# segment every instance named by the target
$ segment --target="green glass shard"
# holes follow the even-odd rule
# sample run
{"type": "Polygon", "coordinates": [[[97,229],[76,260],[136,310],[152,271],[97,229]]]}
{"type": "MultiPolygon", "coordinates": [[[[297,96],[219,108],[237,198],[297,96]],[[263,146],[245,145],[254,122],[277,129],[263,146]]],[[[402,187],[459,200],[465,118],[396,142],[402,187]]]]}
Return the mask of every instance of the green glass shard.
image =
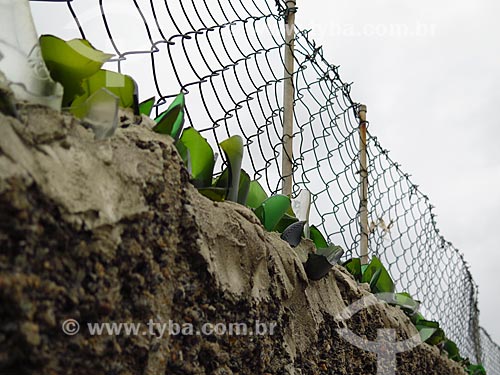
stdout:
{"type": "Polygon", "coordinates": [[[192,183],[198,188],[206,188],[211,187],[213,171],[215,163],[213,150],[207,141],[198,131],[191,127],[184,130],[180,139],[177,143],[182,144],[182,147],[189,151],[191,167],[192,183]]]}
{"type": "Polygon", "coordinates": [[[246,201],[247,206],[254,209],[258,207],[269,197],[258,181],[254,180],[250,182],[250,184],[249,193],[247,199],[247,203],[246,201]]]}
{"type": "Polygon", "coordinates": [[[82,85],[84,79],[92,76],[98,72],[104,63],[110,59],[113,55],[105,53],[94,48],[87,40],[77,39],[66,41],[52,35],[42,35],[40,38],[40,44],[43,57],[53,79],[64,86],[63,107],[69,107],[77,96],[84,95],[84,89],[82,85]]]}
{"type": "Polygon", "coordinates": [[[243,139],[239,136],[233,136],[220,143],[220,147],[224,152],[228,163],[229,179],[228,191],[226,199],[234,202],[238,202],[238,193],[240,180],[242,159],[243,159],[243,139]]]}
{"type": "Polygon", "coordinates": [[[275,230],[276,226],[287,211],[290,205],[290,198],[284,195],[276,195],[269,198],[262,203],[254,212],[266,229],[266,230],[271,231],[275,230]]]}
{"type": "Polygon", "coordinates": [[[185,97],[183,93],[180,93],[174,100],[168,108],[168,109],[161,114],[155,119],[156,125],[153,129],[156,133],[171,135],[176,141],[180,137],[184,123],[184,117],[185,97]]]}
{"type": "Polygon", "coordinates": [[[133,108],[136,98],[136,83],[131,77],[115,72],[105,70],[101,70],[90,77],[83,80],[82,89],[83,87],[83,94],[75,98],[69,110],[77,117],[82,118],[84,115],[85,109],[84,105],[88,98],[92,96],[96,92],[103,88],[114,94],[119,100],[119,106],[125,108],[133,108]]]}
{"type": "Polygon", "coordinates": [[[155,96],[150,98],[144,101],[139,104],[139,113],[145,115],[149,117],[150,116],[156,100],[155,96]]]}
{"type": "Polygon", "coordinates": [[[318,249],[321,248],[326,248],[329,246],[326,240],[316,226],[312,225],[310,228],[310,238],[314,243],[318,249]]]}

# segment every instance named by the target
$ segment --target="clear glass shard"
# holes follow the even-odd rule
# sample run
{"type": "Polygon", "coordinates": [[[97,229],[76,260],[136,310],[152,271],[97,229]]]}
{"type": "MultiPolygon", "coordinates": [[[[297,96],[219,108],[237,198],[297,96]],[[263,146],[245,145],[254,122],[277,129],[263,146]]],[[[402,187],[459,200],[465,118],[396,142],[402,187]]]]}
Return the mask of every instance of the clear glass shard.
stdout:
{"type": "Polygon", "coordinates": [[[43,60],[28,0],[0,0],[0,69],[5,75],[9,81],[9,85],[18,100],[23,100],[51,107],[57,110],[61,109],[63,89],[60,84],[53,81],[43,60]]]}
{"type": "Polygon", "coordinates": [[[89,97],[84,104],[85,114],[82,120],[93,129],[96,139],[102,140],[113,136],[118,124],[118,120],[119,98],[115,95],[105,88],[101,88],[89,97]]]}
{"type": "Polygon", "coordinates": [[[332,266],[338,263],[338,262],[344,253],[344,250],[339,246],[332,245],[327,248],[318,249],[316,254],[324,256],[327,260],[332,266]]]}
{"type": "Polygon", "coordinates": [[[292,199],[292,208],[295,214],[299,221],[303,221],[306,223],[304,227],[304,234],[306,238],[310,238],[309,219],[310,210],[311,202],[311,193],[307,189],[303,189],[299,191],[298,196],[294,199],[292,199]]]}

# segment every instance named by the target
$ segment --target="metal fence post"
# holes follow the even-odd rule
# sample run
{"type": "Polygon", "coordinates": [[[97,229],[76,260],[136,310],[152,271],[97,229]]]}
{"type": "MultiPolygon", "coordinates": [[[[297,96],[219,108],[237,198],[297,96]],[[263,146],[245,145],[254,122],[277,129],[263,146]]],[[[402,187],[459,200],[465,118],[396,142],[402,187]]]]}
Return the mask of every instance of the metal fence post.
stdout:
{"type": "Polygon", "coordinates": [[[285,41],[286,41],[284,57],[285,61],[284,78],[284,106],[283,129],[282,173],[282,193],[291,197],[293,184],[293,145],[294,103],[295,89],[293,80],[294,66],[295,29],[295,14],[297,9],[295,0],[287,1],[287,7],[285,17],[285,41]]]}
{"type": "Polygon", "coordinates": [[[360,225],[361,229],[360,250],[361,264],[364,265],[368,264],[369,260],[368,249],[369,236],[368,221],[368,173],[367,150],[367,124],[366,117],[367,109],[366,105],[360,105],[358,114],[360,121],[359,134],[360,132],[360,225]]]}

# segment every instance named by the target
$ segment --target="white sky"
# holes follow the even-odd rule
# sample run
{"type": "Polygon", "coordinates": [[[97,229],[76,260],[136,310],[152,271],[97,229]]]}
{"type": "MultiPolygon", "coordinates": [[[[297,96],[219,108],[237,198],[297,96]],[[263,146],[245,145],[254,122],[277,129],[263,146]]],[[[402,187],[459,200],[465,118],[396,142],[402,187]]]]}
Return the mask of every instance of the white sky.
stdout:
{"type": "Polygon", "coordinates": [[[437,221],[443,236],[463,252],[479,289],[480,324],[500,343],[498,266],[500,262],[500,244],[496,236],[500,228],[500,148],[498,144],[500,133],[500,122],[495,108],[500,102],[500,25],[498,21],[500,2],[492,0],[455,1],[349,0],[298,0],[297,24],[302,28],[313,29],[311,36],[323,46],[326,59],[341,67],[341,75],[345,81],[353,81],[352,96],[355,101],[367,103],[371,132],[377,135],[383,147],[391,150],[390,158],[402,164],[404,171],[412,174],[412,179],[436,206],[437,221]],[[405,37],[396,32],[406,28],[409,32],[405,37]]]}
{"type": "MultiPolygon", "coordinates": [[[[326,60],[341,66],[341,76],[344,81],[353,82],[352,95],[354,100],[368,105],[371,133],[377,135],[383,147],[391,150],[390,158],[402,164],[404,171],[412,174],[412,179],[436,206],[437,221],[443,235],[464,253],[479,289],[479,306],[481,310],[481,324],[500,344],[500,324],[497,320],[497,310],[500,306],[496,268],[500,261],[500,246],[495,236],[500,227],[498,216],[500,209],[500,156],[496,142],[500,135],[500,125],[494,107],[500,100],[500,43],[500,25],[495,21],[500,13],[500,3],[493,0],[443,0],[439,2],[427,0],[417,2],[406,0],[298,0],[297,24],[302,28],[313,29],[310,35],[323,46],[326,60]]],[[[54,23],[41,9],[56,9],[56,4],[32,3],[40,32],[54,32],[62,28],[54,23]]],[[[144,37],[129,33],[131,39],[141,41],[144,37]]],[[[70,37],[68,29],[63,29],[59,36],[70,37]]]]}

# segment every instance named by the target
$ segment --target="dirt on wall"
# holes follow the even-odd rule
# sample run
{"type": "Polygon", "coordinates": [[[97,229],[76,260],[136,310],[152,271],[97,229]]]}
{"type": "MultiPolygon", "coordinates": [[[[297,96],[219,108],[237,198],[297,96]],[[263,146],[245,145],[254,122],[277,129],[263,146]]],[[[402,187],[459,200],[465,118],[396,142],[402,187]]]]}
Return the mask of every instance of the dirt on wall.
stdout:
{"type": "MultiPolygon", "coordinates": [[[[266,232],[249,209],[229,202],[215,203],[200,195],[193,187],[170,138],[152,132],[150,120],[121,113],[121,125],[110,140],[96,141],[92,132],[73,118],[36,106],[24,106],[19,113],[19,120],[0,114],[0,374],[94,374],[116,375],[203,374],[377,374],[377,355],[357,348],[339,335],[339,328],[348,328],[362,338],[375,341],[380,329],[394,328],[398,340],[408,339],[417,333],[401,309],[381,303],[363,309],[349,319],[342,319],[341,313],[352,303],[370,295],[367,285],[358,285],[343,267],[336,266],[325,279],[315,282],[307,280],[302,263],[314,246],[305,239],[296,250],[280,239],[278,234],[266,232]],[[141,323],[138,333],[90,334],[88,323],[141,323]],[[194,332],[204,327],[226,329],[230,323],[245,323],[254,334],[199,335],[194,332]],[[72,318],[80,324],[79,334],[65,335],[62,324],[72,318]],[[185,334],[176,334],[182,328],[185,334]]],[[[397,374],[465,374],[460,366],[444,357],[437,348],[422,344],[412,350],[396,355],[397,374]]],[[[64,327],[72,333],[76,325],[69,324],[64,327]]]]}

